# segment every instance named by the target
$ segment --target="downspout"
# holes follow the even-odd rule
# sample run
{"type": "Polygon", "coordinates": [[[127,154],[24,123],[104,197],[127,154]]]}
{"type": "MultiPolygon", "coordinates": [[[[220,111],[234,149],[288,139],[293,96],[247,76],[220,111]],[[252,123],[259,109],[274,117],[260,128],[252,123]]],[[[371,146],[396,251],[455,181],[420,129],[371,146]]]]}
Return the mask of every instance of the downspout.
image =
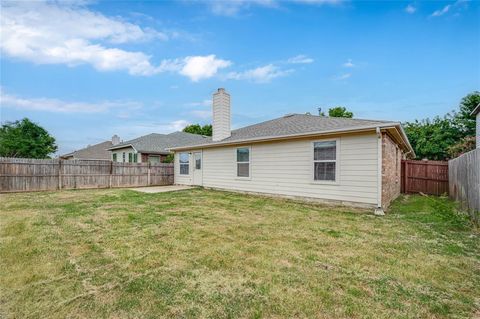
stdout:
{"type": "Polygon", "coordinates": [[[377,141],[377,207],[374,212],[375,215],[381,216],[385,215],[382,206],[382,152],[382,136],[381,132],[380,127],[376,127],[377,141]]]}

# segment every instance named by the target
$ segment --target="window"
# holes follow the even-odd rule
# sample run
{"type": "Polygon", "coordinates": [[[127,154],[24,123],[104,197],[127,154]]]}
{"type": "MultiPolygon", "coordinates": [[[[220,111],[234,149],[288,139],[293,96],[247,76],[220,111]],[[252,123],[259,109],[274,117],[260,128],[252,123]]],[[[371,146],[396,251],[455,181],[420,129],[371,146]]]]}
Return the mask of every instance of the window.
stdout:
{"type": "Polygon", "coordinates": [[[189,173],[189,154],[187,153],[180,153],[179,156],[180,175],[188,175],[189,173]]]}
{"type": "Polygon", "coordinates": [[[138,161],[138,154],[136,153],[134,153],[133,158],[133,162],[137,163],[138,161]]]}
{"type": "Polygon", "coordinates": [[[195,163],[195,168],[196,170],[200,170],[201,168],[201,153],[197,152],[198,153],[194,153],[195,163]]]}
{"type": "Polygon", "coordinates": [[[126,157],[126,153],[124,151],[122,155],[123,162],[125,162],[126,157]]]}
{"type": "Polygon", "coordinates": [[[237,148],[236,156],[237,162],[237,177],[249,177],[250,175],[250,148],[246,147],[244,148],[237,148]]]}
{"type": "Polygon", "coordinates": [[[113,162],[117,162],[117,155],[118,154],[114,153],[113,152],[112,157],[113,162]]]}
{"type": "Polygon", "coordinates": [[[314,181],[336,181],[336,141],[325,141],[323,142],[314,142],[314,181]]]}
{"type": "Polygon", "coordinates": [[[132,153],[128,153],[128,162],[131,163],[133,159],[133,154],[132,153]]]}

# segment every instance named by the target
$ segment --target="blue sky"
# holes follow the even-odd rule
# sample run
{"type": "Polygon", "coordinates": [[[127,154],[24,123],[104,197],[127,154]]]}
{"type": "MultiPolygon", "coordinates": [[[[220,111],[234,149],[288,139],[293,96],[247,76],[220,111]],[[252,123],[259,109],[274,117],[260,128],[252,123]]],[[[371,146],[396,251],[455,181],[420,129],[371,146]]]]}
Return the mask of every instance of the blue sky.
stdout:
{"type": "Polygon", "coordinates": [[[406,121],[441,115],[456,108],[461,97],[480,87],[480,3],[475,1],[376,1],[306,0],[278,1],[272,0],[216,2],[180,1],[139,2],[127,1],[1,2],[1,71],[0,122],[27,117],[45,127],[56,137],[61,153],[106,140],[116,133],[125,140],[153,132],[166,133],[179,130],[189,123],[210,123],[210,95],[219,87],[225,87],[232,95],[233,127],[239,127],[291,113],[316,112],[317,107],[345,106],[360,118],[406,121]]]}

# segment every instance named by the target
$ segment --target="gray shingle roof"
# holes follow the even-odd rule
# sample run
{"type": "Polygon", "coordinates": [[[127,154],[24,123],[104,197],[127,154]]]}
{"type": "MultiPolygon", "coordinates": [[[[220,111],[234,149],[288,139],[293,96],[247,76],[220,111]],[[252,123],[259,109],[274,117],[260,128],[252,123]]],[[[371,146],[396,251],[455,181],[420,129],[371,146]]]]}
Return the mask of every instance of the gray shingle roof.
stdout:
{"type": "Polygon", "coordinates": [[[208,144],[220,144],[238,142],[246,140],[250,140],[279,137],[312,133],[318,133],[336,131],[341,131],[364,127],[368,126],[383,125],[390,123],[393,125],[399,123],[388,121],[369,120],[359,119],[339,118],[319,116],[306,114],[291,114],[282,117],[241,128],[232,131],[229,138],[216,142],[209,141],[203,143],[200,141],[194,144],[189,144],[184,146],[192,146],[208,144]]]}
{"type": "Polygon", "coordinates": [[[147,135],[138,138],[123,142],[112,147],[109,149],[116,149],[124,147],[133,146],[139,153],[154,153],[167,154],[169,153],[168,148],[177,147],[194,144],[200,144],[209,142],[211,139],[207,137],[200,135],[183,132],[175,132],[168,134],[162,134],[154,133],[147,135]]]}
{"type": "Polygon", "coordinates": [[[59,156],[62,158],[66,158],[71,156],[75,159],[108,160],[112,159],[110,153],[107,149],[113,145],[111,141],[106,141],[101,143],[89,146],[85,148],[71,152],[71,153],[66,154],[59,156]]]}

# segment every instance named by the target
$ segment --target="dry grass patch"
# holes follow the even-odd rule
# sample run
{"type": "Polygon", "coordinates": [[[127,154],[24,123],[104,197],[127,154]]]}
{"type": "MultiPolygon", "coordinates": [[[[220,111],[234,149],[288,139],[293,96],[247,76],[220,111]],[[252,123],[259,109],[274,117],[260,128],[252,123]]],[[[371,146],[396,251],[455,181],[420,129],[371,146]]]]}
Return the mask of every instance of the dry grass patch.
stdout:
{"type": "Polygon", "coordinates": [[[96,190],[0,195],[0,318],[85,318],[230,317],[405,318],[460,318],[473,316],[479,309],[480,271],[479,235],[448,199],[417,196],[404,197],[396,202],[388,215],[380,218],[345,207],[333,207],[217,191],[196,189],[169,193],[147,194],[124,190],[96,190]]]}

